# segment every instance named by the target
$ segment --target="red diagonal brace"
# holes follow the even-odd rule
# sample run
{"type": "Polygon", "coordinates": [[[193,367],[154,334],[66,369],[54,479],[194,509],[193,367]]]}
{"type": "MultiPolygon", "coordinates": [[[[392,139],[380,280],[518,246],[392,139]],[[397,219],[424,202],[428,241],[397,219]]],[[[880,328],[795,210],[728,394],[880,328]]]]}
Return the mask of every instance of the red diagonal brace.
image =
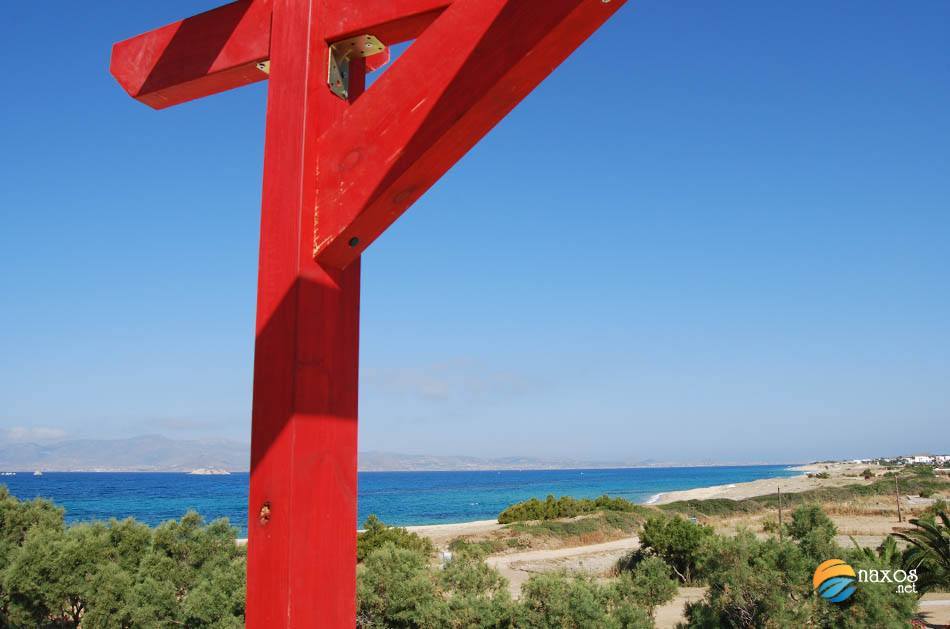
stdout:
{"type": "Polygon", "coordinates": [[[320,168],[317,192],[314,254],[319,263],[342,269],[352,261],[563,60],[623,4],[623,0],[456,0],[346,113],[320,140],[320,168]]]}

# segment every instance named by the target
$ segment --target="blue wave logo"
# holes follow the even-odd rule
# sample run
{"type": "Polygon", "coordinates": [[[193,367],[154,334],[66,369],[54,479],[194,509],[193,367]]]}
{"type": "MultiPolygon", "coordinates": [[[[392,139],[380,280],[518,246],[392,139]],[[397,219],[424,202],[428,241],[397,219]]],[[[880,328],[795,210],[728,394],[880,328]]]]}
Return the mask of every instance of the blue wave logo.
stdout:
{"type": "Polygon", "coordinates": [[[853,595],[856,590],[857,575],[852,567],[839,559],[832,559],[822,563],[816,570],[813,577],[814,588],[819,595],[830,602],[837,603],[844,602],[853,595]]]}

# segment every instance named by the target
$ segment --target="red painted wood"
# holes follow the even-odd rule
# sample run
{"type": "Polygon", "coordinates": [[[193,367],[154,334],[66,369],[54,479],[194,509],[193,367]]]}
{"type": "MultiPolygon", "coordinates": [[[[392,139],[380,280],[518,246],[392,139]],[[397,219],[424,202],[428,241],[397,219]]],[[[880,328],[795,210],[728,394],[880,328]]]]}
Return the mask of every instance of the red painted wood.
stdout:
{"type": "Polygon", "coordinates": [[[367,33],[374,35],[384,43],[389,45],[414,39],[420,34],[451,4],[453,0],[362,0],[358,2],[338,2],[336,8],[328,18],[326,27],[327,39],[331,42],[351,36],[367,33]]]}
{"type": "Polygon", "coordinates": [[[360,252],[595,29],[623,3],[618,0],[242,0],[114,45],[111,71],[131,96],[158,109],[265,78],[253,65],[270,58],[257,311],[249,511],[247,627],[353,627],[355,616],[357,413],[360,252]],[[357,33],[372,33],[388,44],[419,38],[368,93],[362,95],[367,61],[351,62],[350,104],[332,95],[326,84],[328,43],[357,33]]]}
{"type": "MultiPolygon", "coordinates": [[[[257,63],[269,59],[271,31],[271,0],[240,0],[120,42],[112,46],[111,73],[131,96],[157,110],[230,89],[267,79],[267,74],[257,68],[257,63]]],[[[439,16],[452,0],[365,0],[360,3],[344,3],[326,14],[327,23],[321,27],[324,38],[331,42],[362,33],[373,34],[386,44],[393,44],[413,39],[439,16]]]]}
{"type": "MultiPolygon", "coordinates": [[[[347,105],[326,87],[327,46],[321,28],[327,9],[322,0],[274,0],[273,39],[266,133],[252,429],[252,453],[249,508],[247,626],[259,628],[296,627],[353,627],[355,615],[358,342],[360,269],[358,262],[343,271],[322,269],[312,258],[313,216],[311,211],[320,161],[316,138],[343,113],[347,105]],[[266,523],[260,516],[264,504],[270,511],[266,523]]],[[[352,67],[351,94],[359,94],[363,86],[362,65],[357,62],[352,67]]]]}
{"type": "Polygon", "coordinates": [[[153,108],[160,109],[265,79],[268,75],[257,68],[255,64],[269,57],[271,12],[270,0],[241,0],[114,44],[110,68],[114,77],[130,95],[153,108]]]}
{"type": "MultiPolygon", "coordinates": [[[[376,238],[583,41],[623,4],[623,0],[606,3],[596,0],[456,0],[320,140],[327,167],[321,169],[315,211],[318,220],[313,253],[322,264],[344,269],[376,238]]],[[[580,84],[577,90],[592,91],[597,86],[580,84]]]]}

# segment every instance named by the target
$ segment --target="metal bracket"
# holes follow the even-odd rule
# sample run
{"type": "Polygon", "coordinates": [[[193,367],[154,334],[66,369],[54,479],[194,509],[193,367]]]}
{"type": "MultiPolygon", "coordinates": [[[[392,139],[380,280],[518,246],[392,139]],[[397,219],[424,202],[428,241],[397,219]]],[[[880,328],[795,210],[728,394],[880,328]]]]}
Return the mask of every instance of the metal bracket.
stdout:
{"type": "Polygon", "coordinates": [[[329,46],[328,76],[327,81],[331,92],[344,100],[348,99],[349,77],[350,79],[349,65],[351,59],[368,57],[385,51],[386,47],[374,35],[364,34],[335,42],[329,46]]]}

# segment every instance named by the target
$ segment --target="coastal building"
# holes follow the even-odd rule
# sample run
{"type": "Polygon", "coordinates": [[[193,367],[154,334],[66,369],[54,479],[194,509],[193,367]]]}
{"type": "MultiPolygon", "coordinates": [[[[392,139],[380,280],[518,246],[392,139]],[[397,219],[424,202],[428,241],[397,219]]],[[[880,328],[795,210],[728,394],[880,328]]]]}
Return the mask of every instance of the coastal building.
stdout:
{"type": "Polygon", "coordinates": [[[930,464],[934,463],[934,457],[930,455],[918,454],[919,455],[914,455],[904,458],[905,462],[909,464],[930,464]]]}

